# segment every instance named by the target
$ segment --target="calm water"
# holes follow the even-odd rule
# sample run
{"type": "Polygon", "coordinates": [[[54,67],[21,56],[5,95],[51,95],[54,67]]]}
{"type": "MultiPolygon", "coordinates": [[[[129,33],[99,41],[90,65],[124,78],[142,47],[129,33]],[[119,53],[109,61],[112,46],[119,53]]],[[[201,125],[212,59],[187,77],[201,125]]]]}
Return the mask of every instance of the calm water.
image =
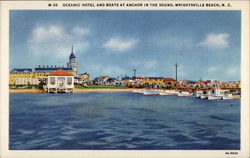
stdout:
{"type": "Polygon", "coordinates": [[[148,149],[153,150],[157,149],[161,150],[168,149],[182,149],[186,150],[193,149],[240,149],[240,100],[222,101],[211,101],[195,99],[194,97],[183,98],[175,96],[144,96],[140,94],[135,94],[126,92],[120,93],[86,93],[64,94],[10,94],[10,150],[31,149],[43,150],[48,149],[52,150],[67,149],[120,149],[124,150],[129,149],[148,149]]]}

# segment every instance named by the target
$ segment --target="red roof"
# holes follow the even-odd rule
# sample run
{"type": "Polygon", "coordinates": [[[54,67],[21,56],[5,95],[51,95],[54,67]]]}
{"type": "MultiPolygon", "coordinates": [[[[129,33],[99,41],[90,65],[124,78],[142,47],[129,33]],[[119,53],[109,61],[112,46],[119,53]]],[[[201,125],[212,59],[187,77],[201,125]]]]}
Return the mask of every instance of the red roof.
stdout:
{"type": "Polygon", "coordinates": [[[55,71],[47,75],[50,76],[74,76],[74,75],[61,69],[59,69],[55,71]]]}
{"type": "Polygon", "coordinates": [[[205,84],[210,82],[208,81],[197,81],[197,83],[202,83],[205,84]]]}
{"type": "Polygon", "coordinates": [[[164,78],[163,81],[176,81],[174,79],[170,78],[164,78]]]}
{"type": "Polygon", "coordinates": [[[135,79],[143,79],[143,77],[137,76],[136,75],[135,79]]]}

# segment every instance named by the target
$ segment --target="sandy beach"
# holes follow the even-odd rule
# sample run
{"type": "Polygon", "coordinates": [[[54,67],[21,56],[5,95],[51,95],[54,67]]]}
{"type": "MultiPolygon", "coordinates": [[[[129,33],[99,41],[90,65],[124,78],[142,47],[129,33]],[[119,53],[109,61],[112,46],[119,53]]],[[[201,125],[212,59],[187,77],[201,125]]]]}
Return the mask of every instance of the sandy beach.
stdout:
{"type": "Polygon", "coordinates": [[[35,89],[11,89],[10,88],[9,93],[44,93],[44,91],[43,90],[35,89]]]}
{"type": "Polygon", "coordinates": [[[75,93],[86,92],[129,92],[133,90],[134,89],[129,88],[131,89],[75,89],[74,91],[75,93]]]}
{"type": "MultiPolygon", "coordinates": [[[[89,92],[129,92],[133,90],[134,89],[74,89],[74,93],[89,92]]],[[[43,90],[33,89],[11,89],[10,88],[9,93],[44,93],[44,91],[43,90]]]]}

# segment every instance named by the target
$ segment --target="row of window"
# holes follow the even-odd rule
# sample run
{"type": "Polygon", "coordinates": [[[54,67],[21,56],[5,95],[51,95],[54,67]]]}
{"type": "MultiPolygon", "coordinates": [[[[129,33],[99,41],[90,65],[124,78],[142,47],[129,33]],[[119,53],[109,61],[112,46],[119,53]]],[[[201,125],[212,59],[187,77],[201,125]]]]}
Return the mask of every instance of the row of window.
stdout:
{"type": "MultiPolygon", "coordinates": [[[[65,78],[63,77],[58,77],[57,80],[59,83],[64,83],[65,82],[65,78]]],[[[56,77],[50,77],[50,83],[51,85],[55,85],[55,81],[56,83],[55,78],[56,77]]],[[[73,81],[72,78],[73,77],[67,77],[67,84],[70,85],[71,85],[73,81]]]]}

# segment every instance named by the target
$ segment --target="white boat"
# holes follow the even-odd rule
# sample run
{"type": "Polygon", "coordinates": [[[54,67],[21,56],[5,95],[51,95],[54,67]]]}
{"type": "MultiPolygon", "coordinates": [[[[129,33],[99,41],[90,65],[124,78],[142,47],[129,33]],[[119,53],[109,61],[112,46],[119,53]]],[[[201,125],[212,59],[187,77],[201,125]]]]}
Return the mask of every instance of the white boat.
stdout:
{"type": "Polygon", "coordinates": [[[159,95],[164,96],[171,96],[173,94],[166,92],[159,92],[159,95]]]}
{"type": "Polygon", "coordinates": [[[208,100],[222,100],[223,96],[209,95],[208,96],[208,100]]]}
{"type": "Polygon", "coordinates": [[[225,93],[222,99],[224,100],[228,100],[239,99],[240,97],[240,95],[226,94],[225,93]]]}
{"type": "Polygon", "coordinates": [[[193,93],[187,92],[180,92],[179,91],[178,96],[183,97],[193,96],[193,93]]]}
{"type": "Polygon", "coordinates": [[[155,90],[143,90],[143,94],[146,95],[158,95],[159,93],[159,91],[155,90]]]}
{"type": "Polygon", "coordinates": [[[136,93],[143,93],[143,90],[141,89],[135,89],[131,92],[136,93]]]}
{"type": "Polygon", "coordinates": [[[201,93],[195,93],[195,97],[198,98],[202,97],[201,96],[201,93]]]}
{"type": "Polygon", "coordinates": [[[200,97],[200,99],[207,99],[208,97],[208,95],[206,94],[201,94],[200,97]]]}
{"type": "Polygon", "coordinates": [[[200,98],[203,93],[203,91],[199,91],[201,90],[195,92],[195,96],[196,98],[200,98]]]}
{"type": "Polygon", "coordinates": [[[161,91],[160,90],[159,95],[164,96],[171,96],[179,94],[178,93],[178,92],[170,90],[164,90],[166,91],[161,91]]]}
{"type": "Polygon", "coordinates": [[[211,94],[209,95],[208,96],[208,100],[222,100],[223,98],[223,96],[227,96],[227,95],[229,91],[227,90],[223,90],[219,88],[214,88],[216,89],[213,89],[211,94]]]}

